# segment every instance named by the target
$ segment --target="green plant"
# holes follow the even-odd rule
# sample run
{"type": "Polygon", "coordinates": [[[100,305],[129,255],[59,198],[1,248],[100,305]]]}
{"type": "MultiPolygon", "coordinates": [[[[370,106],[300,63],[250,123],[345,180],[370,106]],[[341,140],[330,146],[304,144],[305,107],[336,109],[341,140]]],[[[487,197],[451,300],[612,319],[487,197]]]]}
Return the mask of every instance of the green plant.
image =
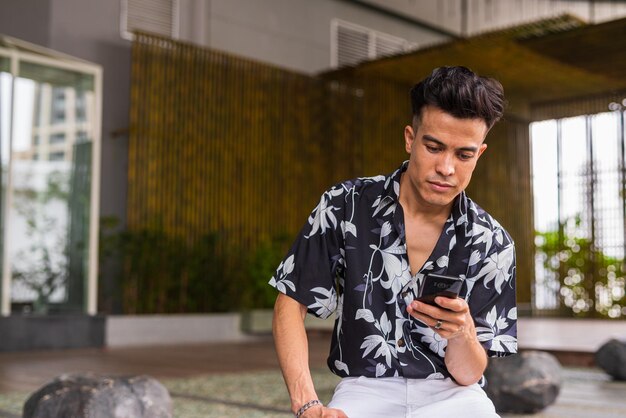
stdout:
{"type": "Polygon", "coordinates": [[[248,290],[244,302],[245,307],[251,309],[272,308],[278,292],[267,283],[274,274],[278,266],[285,255],[291,238],[287,233],[277,235],[271,239],[262,241],[251,254],[246,261],[247,285],[248,290]]]}
{"type": "Polygon", "coordinates": [[[581,317],[594,316],[617,318],[624,315],[626,300],[624,289],[625,281],[625,270],[624,259],[606,255],[595,244],[592,240],[584,236],[581,232],[581,220],[579,215],[564,221],[555,231],[543,232],[536,232],[536,254],[542,261],[544,270],[552,275],[559,283],[559,296],[563,313],[581,317]]]}
{"type": "Polygon", "coordinates": [[[160,229],[126,230],[120,229],[119,220],[113,217],[102,217],[100,224],[100,266],[115,260],[118,287],[120,294],[123,313],[168,313],[225,312],[246,309],[272,308],[277,292],[267,284],[286,252],[290,239],[289,234],[280,234],[268,239],[263,239],[251,249],[231,245],[227,235],[215,232],[206,234],[193,242],[170,236],[160,229]]]}

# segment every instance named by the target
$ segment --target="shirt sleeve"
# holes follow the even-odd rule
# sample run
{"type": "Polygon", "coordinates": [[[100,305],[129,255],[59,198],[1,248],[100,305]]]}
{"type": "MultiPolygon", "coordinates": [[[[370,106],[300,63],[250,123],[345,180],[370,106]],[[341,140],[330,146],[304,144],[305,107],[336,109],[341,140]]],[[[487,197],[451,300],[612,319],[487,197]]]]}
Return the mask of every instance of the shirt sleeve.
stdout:
{"type": "Polygon", "coordinates": [[[503,357],[517,352],[517,327],[515,247],[511,237],[502,229],[498,229],[493,236],[493,243],[484,260],[481,268],[475,278],[475,282],[468,302],[476,327],[478,339],[486,350],[489,357],[503,357]]]}
{"type": "Polygon", "coordinates": [[[318,205],[313,211],[286,256],[277,269],[269,284],[282,293],[292,298],[307,307],[308,312],[320,318],[326,319],[334,312],[337,306],[336,276],[343,271],[344,259],[343,238],[341,230],[341,222],[344,210],[344,188],[340,185],[332,188],[323,194],[318,205]]]}

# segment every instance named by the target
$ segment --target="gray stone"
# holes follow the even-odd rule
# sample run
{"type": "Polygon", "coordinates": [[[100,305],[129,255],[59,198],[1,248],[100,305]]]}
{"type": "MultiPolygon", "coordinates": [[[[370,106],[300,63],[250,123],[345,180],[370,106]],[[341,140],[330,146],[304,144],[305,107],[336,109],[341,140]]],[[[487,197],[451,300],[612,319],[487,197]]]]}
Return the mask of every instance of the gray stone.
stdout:
{"type": "Polygon", "coordinates": [[[527,351],[516,355],[500,358],[490,359],[485,375],[487,382],[485,391],[494,404],[499,413],[535,413],[554,403],[559,393],[561,385],[561,366],[557,359],[549,353],[534,351],[527,351]]]}
{"type": "Polygon", "coordinates": [[[615,339],[611,339],[600,347],[595,354],[595,361],[598,366],[615,379],[622,381],[626,380],[626,341],[622,341],[615,339]]]}
{"type": "Polygon", "coordinates": [[[172,403],[169,393],[165,387],[156,380],[147,376],[121,377],[110,377],[91,375],[62,375],[44,386],[29,397],[24,405],[23,418],[57,418],[61,417],[84,418],[172,418],[172,403]]]}

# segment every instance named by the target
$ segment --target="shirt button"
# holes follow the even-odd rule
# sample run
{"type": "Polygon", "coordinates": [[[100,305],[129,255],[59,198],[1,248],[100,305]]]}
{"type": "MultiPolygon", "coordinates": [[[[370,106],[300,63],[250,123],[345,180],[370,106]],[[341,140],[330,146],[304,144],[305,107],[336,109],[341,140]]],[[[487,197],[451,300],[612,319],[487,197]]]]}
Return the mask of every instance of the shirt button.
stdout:
{"type": "Polygon", "coordinates": [[[406,298],[408,296],[409,292],[407,291],[406,291],[401,294],[402,298],[406,298]]]}
{"type": "Polygon", "coordinates": [[[406,346],[405,345],[404,339],[402,338],[400,338],[397,342],[397,346],[402,347],[406,346]]]}

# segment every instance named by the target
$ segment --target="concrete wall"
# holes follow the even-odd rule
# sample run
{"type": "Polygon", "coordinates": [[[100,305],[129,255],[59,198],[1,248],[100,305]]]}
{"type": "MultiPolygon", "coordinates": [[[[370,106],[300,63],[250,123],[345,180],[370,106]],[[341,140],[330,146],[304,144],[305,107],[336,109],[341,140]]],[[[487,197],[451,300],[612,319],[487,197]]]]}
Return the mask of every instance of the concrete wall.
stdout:
{"type": "MultiPolygon", "coordinates": [[[[258,310],[241,314],[175,315],[110,316],[106,318],[106,333],[105,344],[109,347],[148,345],[166,345],[242,341],[251,339],[259,335],[270,335],[272,325],[272,310],[258,310]]],[[[611,338],[626,339],[626,321],[522,317],[518,319],[518,343],[520,349],[530,350],[578,351],[585,353],[593,353],[611,338]]],[[[305,324],[307,330],[327,332],[332,332],[334,324],[334,316],[324,321],[307,314],[305,324]]]]}
{"type": "Polygon", "coordinates": [[[212,314],[210,315],[138,315],[108,316],[106,322],[106,346],[113,347],[161,345],[192,344],[222,342],[244,341],[249,338],[241,332],[241,314],[212,314]]]}
{"type": "Polygon", "coordinates": [[[0,34],[9,35],[14,37],[23,39],[36,44],[46,46],[49,40],[50,26],[50,14],[51,4],[49,1],[29,0],[16,0],[10,1],[0,1],[0,34]]]}
{"type": "Polygon", "coordinates": [[[331,38],[331,19],[336,18],[399,37],[418,44],[428,44],[449,38],[446,36],[402,19],[384,14],[358,3],[334,0],[266,0],[262,1],[250,0],[181,0],[181,16],[180,34],[181,38],[205,46],[234,53],[287,68],[307,73],[315,73],[330,68],[331,38]]]}
{"type": "Polygon", "coordinates": [[[594,352],[610,339],[626,340],[626,321],[620,320],[567,319],[553,318],[518,318],[518,343],[521,348],[543,350],[594,352]]]}
{"type": "Polygon", "coordinates": [[[460,35],[472,35],[483,32],[565,14],[571,14],[587,22],[596,23],[626,16],[626,3],[618,1],[524,0],[449,0],[443,1],[421,0],[353,0],[353,1],[393,12],[411,19],[424,22],[460,35]]]}

